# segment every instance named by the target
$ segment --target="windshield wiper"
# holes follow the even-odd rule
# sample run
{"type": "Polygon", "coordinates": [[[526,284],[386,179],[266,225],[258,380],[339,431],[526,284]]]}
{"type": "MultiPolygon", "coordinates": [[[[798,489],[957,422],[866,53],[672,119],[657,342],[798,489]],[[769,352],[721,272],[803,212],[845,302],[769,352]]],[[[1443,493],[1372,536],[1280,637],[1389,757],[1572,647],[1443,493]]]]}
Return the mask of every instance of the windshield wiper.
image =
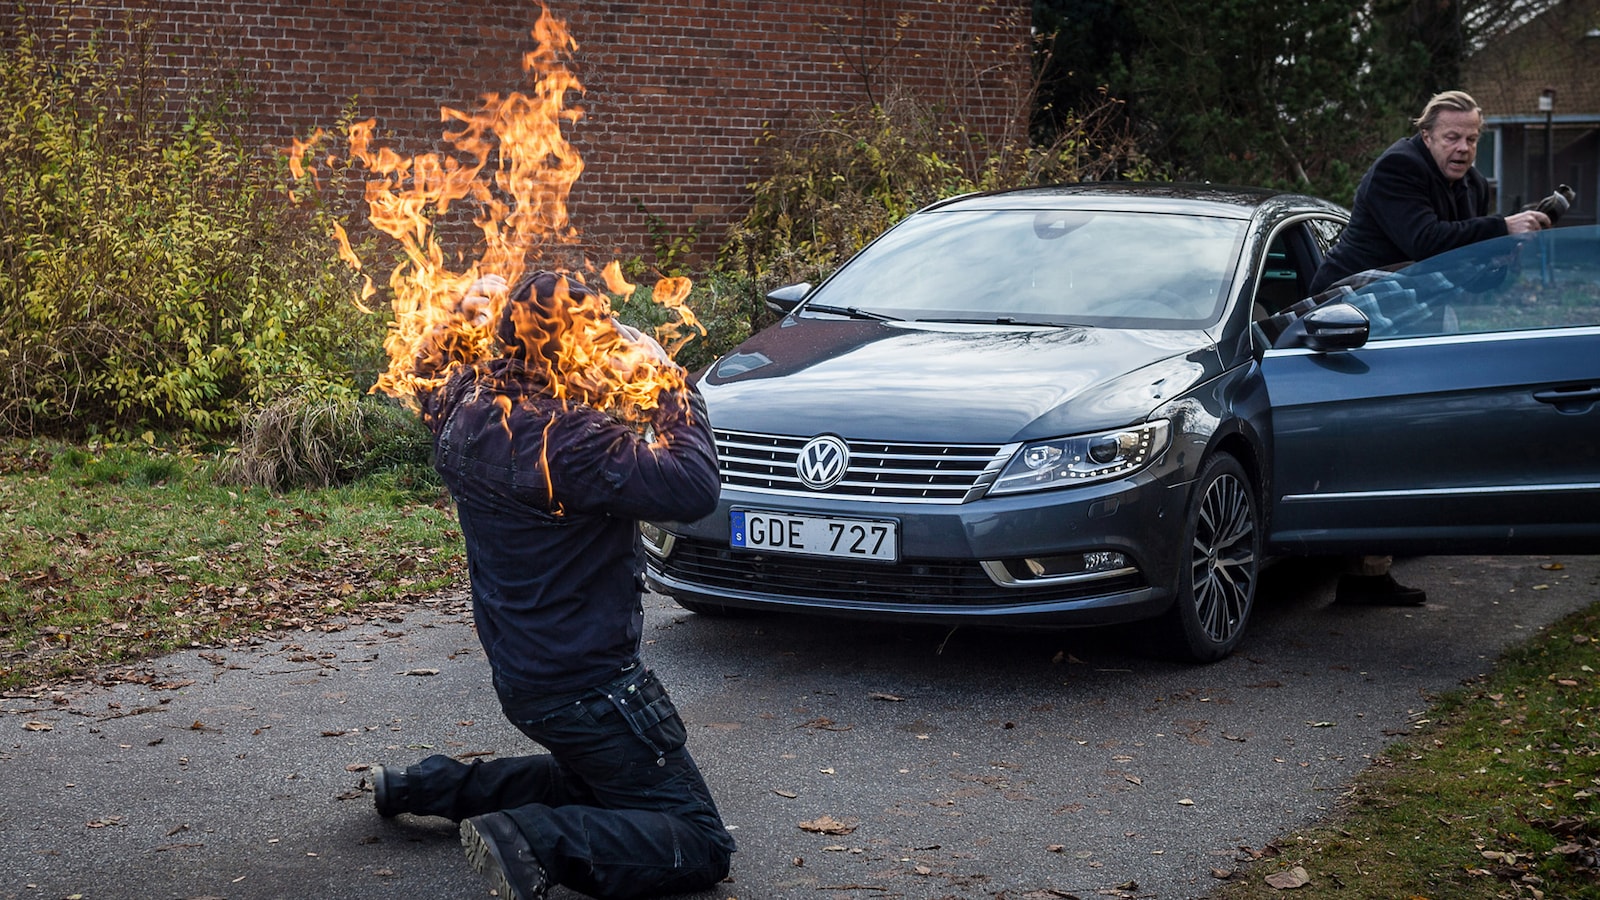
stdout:
{"type": "Polygon", "coordinates": [[[1055,321],[1023,319],[1011,316],[997,316],[985,318],[920,318],[915,321],[921,322],[955,324],[1000,325],[1008,325],[1042,327],[1070,327],[1065,323],[1055,321]]]}
{"type": "Polygon", "coordinates": [[[845,315],[851,318],[884,321],[903,321],[896,317],[863,309],[858,307],[841,307],[818,304],[808,304],[803,308],[807,310],[845,315]]]}

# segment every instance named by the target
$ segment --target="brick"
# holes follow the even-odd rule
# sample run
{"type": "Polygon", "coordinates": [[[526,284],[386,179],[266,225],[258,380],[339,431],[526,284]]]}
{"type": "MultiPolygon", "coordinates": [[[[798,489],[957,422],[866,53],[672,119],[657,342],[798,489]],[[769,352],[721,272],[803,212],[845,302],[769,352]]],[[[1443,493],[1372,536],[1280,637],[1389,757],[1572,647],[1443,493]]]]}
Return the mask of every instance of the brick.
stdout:
{"type": "MultiPolygon", "coordinates": [[[[865,98],[856,61],[863,53],[925,97],[949,102],[995,141],[1022,129],[1021,110],[1006,111],[1012,82],[1028,72],[1029,2],[1017,0],[989,4],[995,11],[939,0],[888,0],[866,5],[814,0],[776,4],[759,0],[550,0],[580,47],[570,64],[587,91],[581,102],[585,115],[565,133],[584,155],[586,170],[568,201],[586,245],[648,254],[651,242],[635,198],[676,229],[706,226],[701,240],[711,247],[747,203],[749,182],[760,177],[762,135],[802,121],[798,111],[839,106],[865,98]],[[986,72],[976,87],[957,89],[969,72],[986,72]]],[[[148,21],[162,77],[203,85],[221,60],[240,69],[257,92],[253,137],[270,153],[317,127],[331,127],[350,96],[359,95],[358,118],[375,117],[381,143],[407,155],[441,150],[440,106],[473,110],[482,94],[526,90],[531,84],[520,68],[539,9],[525,0],[316,0],[22,0],[20,7],[36,21],[52,22],[69,13],[82,41],[90,27],[103,27],[103,39],[116,43],[124,17],[148,21]]],[[[17,3],[0,6],[0,48],[5,42],[17,3]]]]}

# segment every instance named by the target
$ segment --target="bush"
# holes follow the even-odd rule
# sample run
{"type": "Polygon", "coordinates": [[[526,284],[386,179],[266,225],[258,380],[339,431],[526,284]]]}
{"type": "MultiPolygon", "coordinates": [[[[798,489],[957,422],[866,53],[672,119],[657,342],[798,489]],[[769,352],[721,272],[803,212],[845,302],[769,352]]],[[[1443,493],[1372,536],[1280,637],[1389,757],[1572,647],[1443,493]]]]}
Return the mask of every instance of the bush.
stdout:
{"type": "Polygon", "coordinates": [[[412,469],[430,470],[431,436],[415,414],[385,397],[340,395],[333,397],[298,394],[283,397],[246,416],[238,454],[223,467],[218,477],[224,482],[278,489],[339,486],[382,472],[404,470],[411,481],[435,483],[429,475],[418,476],[412,469]]]}
{"type": "MultiPolygon", "coordinates": [[[[23,24],[0,62],[0,435],[132,435],[149,429],[217,435],[238,428],[241,410],[292,389],[326,396],[354,396],[358,377],[378,371],[383,321],[353,308],[351,275],[333,259],[328,212],[314,205],[294,205],[282,190],[284,161],[266,162],[244,146],[235,126],[243,122],[246,92],[218,69],[209,87],[180,97],[167,97],[156,76],[92,39],[68,50],[64,34],[50,38],[23,24]],[[160,112],[170,105],[187,110],[173,121],[160,112]]],[[[138,34],[129,33],[122,45],[136,46],[138,34]]]]}
{"type": "MultiPolygon", "coordinates": [[[[776,317],[766,308],[760,294],[745,276],[725,271],[715,271],[693,277],[693,289],[685,302],[706,331],[690,340],[674,353],[674,360],[691,372],[706,366],[776,317]]],[[[641,284],[633,294],[625,298],[614,298],[612,305],[619,320],[650,333],[660,326],[676,318],[667,308],[653,303],[651,287],[641,284]]]]}
{"type": "Polygon", "coordinates": [[[948,118],[943,109],[901,93],[885,101],[834,112],[820,111],[798,132],[765,136],[770,176],[753,185],[753,202],[745,218],[730,230],[718,263],[744,296],[736,306],[747,312],[761,307],[765,292],[785,284],[820,281],[868,242],[906,216],[929,203],[968,192],[1112,178],[1151,178],[1158,174],[1120,118],[1120,102],[1102,95],[1097,105],[1066,117],[1051,143],[1042,147],[1000,142],[977,154],[984,140],[948,118]]]}

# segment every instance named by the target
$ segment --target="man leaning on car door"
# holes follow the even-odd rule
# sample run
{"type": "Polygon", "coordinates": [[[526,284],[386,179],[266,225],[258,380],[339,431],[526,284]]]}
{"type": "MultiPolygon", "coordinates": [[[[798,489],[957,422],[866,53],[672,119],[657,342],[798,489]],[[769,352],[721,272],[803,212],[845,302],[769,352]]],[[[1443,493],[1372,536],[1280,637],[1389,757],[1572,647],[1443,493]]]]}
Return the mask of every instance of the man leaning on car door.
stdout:
{"type": "MultiPolygon", "coordinates": [[[[1485,215],[1489,207],[1488,181],[1473,167],[1483,123],[1482,111],[1471,97],[1460,90],[1434,94],[1414,123],[1418,132],[1391,145],[1368,169],[1357,188],[1350,222],[1313,277],[1311,293],[1320,293],[1353,274],[1420,260],[1475,242],[1511,234],[1534,232],[1552,226],[1545,212],[1528,210],[1505,216],[1485,215]]],[[[1390,572],[1393,557],[1369,556],[1360,560],[1359,570],[1341,576],[1335,600],[1342,603],[1412,606],[1426,602],[1425,591],[1399,584],[1390,572]]]]}

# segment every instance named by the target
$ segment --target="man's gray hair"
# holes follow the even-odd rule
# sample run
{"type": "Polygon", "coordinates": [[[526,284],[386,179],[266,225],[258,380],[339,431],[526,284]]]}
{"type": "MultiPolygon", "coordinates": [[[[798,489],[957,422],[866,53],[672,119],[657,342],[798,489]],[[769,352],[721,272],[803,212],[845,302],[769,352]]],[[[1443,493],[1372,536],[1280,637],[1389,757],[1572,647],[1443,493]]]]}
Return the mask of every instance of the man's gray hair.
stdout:
{"type": "Polygon", "coordinates": [[[1420,116],[1413,122],[1420,131],[1431,131],[1436,124],[1440,113],[1444,111],[1469,112],[1481,112],[1481,109],[1473,98],[1463,91],[1454,90],[1437,93],[1429,100],[1420,116]]]}

